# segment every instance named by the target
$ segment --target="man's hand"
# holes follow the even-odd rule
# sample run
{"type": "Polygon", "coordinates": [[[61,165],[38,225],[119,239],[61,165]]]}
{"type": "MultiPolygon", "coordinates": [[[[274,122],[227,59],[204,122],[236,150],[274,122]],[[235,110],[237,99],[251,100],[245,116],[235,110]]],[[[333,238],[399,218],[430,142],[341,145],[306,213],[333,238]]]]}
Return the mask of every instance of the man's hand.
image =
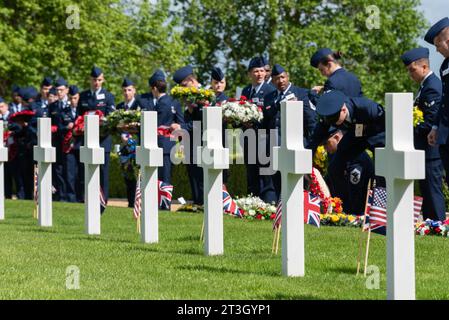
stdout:
{"type": "Polygon", "coordinates": [[[181,127],[179,124],[175,123],[172,123],[170,127],[172,131],[175,131],[181,129],[181,127]]]}
{"type": "Polygon", "coordinates": [[[316,93],[320,93],[324,88],[324,86],[316,86],[312,88],[312,90],[318,92],[316,93]]]}
{"type": "Polygon", "coordinates": [[[70,122],[67,127],[69,131],[70,130],[73,129],[74,125],[74,123],[72,122],[70,122]]]}
{"type": "Polygon", "coordinates": [[[435,146],[436,145],[437,135],[438,137],[437,131],[436,129],[432,129],[430,133],[429,133],[427,137],[429,145],[431,146],[435,146]]]}

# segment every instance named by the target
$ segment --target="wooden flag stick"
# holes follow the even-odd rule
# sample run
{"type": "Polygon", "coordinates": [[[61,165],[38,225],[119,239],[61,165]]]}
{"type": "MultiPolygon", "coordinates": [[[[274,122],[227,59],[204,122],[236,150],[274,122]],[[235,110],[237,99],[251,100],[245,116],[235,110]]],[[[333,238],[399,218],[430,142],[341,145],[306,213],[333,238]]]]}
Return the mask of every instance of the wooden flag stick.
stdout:
{"type": "Polygon", "coordinates": [[[275,251],[275,247],[277,235],[277,228],[273,230],[273,234],[272,249],[272,253],[273,255],[275,251]]]}
{"type": "Polygon", "coordinates": [[[204,238],[204,234],[205,224],[204,217],[203,220],[202,227],[201,229],[200,242],[203,242],[204,238]]]}
{"type": "Polygon", "coordinates": [[[278,229],[277,230],[277,236],[276,243],[275,254],[277,255],[278,253],[280,238],[281,231],[282,225],[279,225],[278,229]]]}
{"type": "Polygon", "coordinates": [[[366,222],[367,208],[368,207],[369,193],[371,186],[371,178],[368,183],[367,193],[366,198],[364,211],[364,215],[362,224],[362,228],[360,233],[359,240],[357,263],[357,270],[356,274],[358,277],[360,270],[361,263],[363,244],[363,240],[364,226],[366,222]]]}
{"type": "Polygon", "coordinates": [[[370,240],[371,232],[371,228],[368,229],[368,234],[367,241],[365,257],[364,268],[364,277],[366,277],[367,271],[368,260],[369,252],[370,240]]]}
{"type": "Polygon", "coordinates": [[[140,216],[136,221],[137,233],[140,234],[141,234],[141,225],[140,216]]]}

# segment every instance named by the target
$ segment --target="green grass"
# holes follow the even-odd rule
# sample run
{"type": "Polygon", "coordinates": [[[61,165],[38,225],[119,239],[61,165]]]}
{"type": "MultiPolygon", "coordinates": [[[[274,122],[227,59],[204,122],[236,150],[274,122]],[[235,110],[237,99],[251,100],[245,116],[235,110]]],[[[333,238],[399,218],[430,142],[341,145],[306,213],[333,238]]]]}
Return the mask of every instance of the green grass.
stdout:
{"type": "MultiPolygon", "coordinates": [[[[371,245],[370,264],[379,266],[381,273],[380,290],[367,290],[364,277],[355,277],[356,254],[359,230],[351,228],[323,227],[319,229],[305,225],[306,253],[306,274],[304,278],[286,278],[281,275],[281,255],[271,255],[272,234],[271,223],[264,221],[249,222],[225,216],[225,255],[217,257],[205,257],[199,240],[202,218],[200,214],[160,212],[160,243],[152,245],[141,244],[130,209],[109,208],[102,219],[102,236],[88,236],[84,234],[84,206],[54,203],[54,228],[39,228],[32,216],[33,203],[29,201],[6,201],[6,220],[0,223],[0,299],[382,299],[386,298],[385,253],[386,238],[373,234],[371,245]],[[80,290],[66,290],[66,267],[76,265],[80,270],[80,290]]],[[[418,299],[449,299],[448,281],[449,273],[448,239],[433,237],[416,237],[416,283],[418,299]]]]}

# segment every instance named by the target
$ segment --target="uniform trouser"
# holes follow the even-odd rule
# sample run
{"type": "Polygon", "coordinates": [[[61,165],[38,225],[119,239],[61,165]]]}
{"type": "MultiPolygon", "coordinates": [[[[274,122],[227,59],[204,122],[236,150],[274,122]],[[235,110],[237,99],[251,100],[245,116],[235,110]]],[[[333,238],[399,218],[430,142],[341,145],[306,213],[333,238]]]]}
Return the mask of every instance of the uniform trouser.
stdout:
{"type": "Polygon", "coordinates": [[[4,186],[5,198],[10,199],[12,198],[12,191],[13,177],[13,173],[12,166],[11,162],[5,162],[4,165],[4,186]]]}
{"type": "Polygon", "coordinates": [[[171,179],[172,163],[170,158],[170,154],[164,154],[163,157],[163,166],[158,168],[158,179],[163,182],[170,184],[171,184],[171,179]]]}
{"type": "Polygon", "coordinates": [[[104,163],[104,164],[100,166],[100,183],[105,199],[106,203],[109,198],[109,170],[110,156],[110,152],[105,152],[104,163]]]}
{"type": "Polygon", "coordinates": [[[76,150],[78,165],[78,175],[76,183],[76,194],[77,202],[84,203],[84,198],[85,200],[84,193],[85,193],[84,186],[84,163],[80,162],[80,154],[79,150],[76,150]]]}
{"type": "Polygon", "coordinates": [[[439,146],[439,150],[443,166],[443,167],[445,171],[445,180],[448,187],[449,185],[449,144],[445,144],[447,145],[441,145],[439,146]]]}
{"type": "Polygon", "coordinates": [[[192,193],[193,203],[199,205],[203,205],[204,201],[204,184],[203,169],[195,164],[187,164],[187,170],[192,193]]]}
{"type": "Polygon", "coordinates": [[[131,179],[125,178],[124,180],[125,182],[127,191],[128,207],[134,207],[135,196],[136,186],[136,179],[131,179]]]}
{"type": "Polygon", "coordinates": [[[70,153],[64,154],[64,159],[63,164],[65,184],[66,191],[65,194],[66,201],[71,202],[77,202],[77,187],[79,172],[79,168],[78,164],[79,162],[79,158],[77,155],[77,150],[72,150],[70,153]]]}
{"type": "Polygon", "coordinates": [[[64,160],[65,156],[61,147],[57,145],[60,145],[59,141],[56,141],[56,162],[52,166],[52,175],[53,185],[57,191],[53,197],[55,201],[68,201],[66,191],[66,182],[64,168],[64,160]]]}
{"type": "Polygon", "coordinates": [[[442,189],[443,169],[442,161],[439,159],[426,159],[425,170],[425,180],[419,180],[419,185],[423,198],[422,211],[424,219],[429,219],[443,221],[445,220],[445,201],[442,189]]]}
{"type": "Polygon", "coordinates": [[[30,157],[18,155],[11,161],[10,166],[15,181],[16,187],[16,194],[18,199],[33,199],[34,170],[33,163],[31,154],[30,157]]]}

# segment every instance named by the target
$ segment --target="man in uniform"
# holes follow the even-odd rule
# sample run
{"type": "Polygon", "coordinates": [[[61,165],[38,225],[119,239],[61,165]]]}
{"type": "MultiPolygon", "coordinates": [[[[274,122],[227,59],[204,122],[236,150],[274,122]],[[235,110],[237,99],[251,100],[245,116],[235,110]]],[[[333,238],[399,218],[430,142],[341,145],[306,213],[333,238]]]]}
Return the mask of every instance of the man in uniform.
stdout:
{"type": "Polygon", "coordinates": [[[440,70],[440,75],[442,82],[442,101],[437,115],[436,120],[428,137],[428,141],[431,146],[439,145],[440,156],[443,162],[443,166],[446,172],[446,182],[449,186],[449,18],[446,17],[442,19],[430,28],[425,37],[425,40],[429,43],[435,45],[437,50],[445,59],[442,64],[440,70]]]}
{"type": "Polygon", "coordinates": [[[14,85],[12,89],[12,102],[9,103],[9,110],[11,113],[12,114],[16,112],[21,111],[22,105],[22,99],[20,94],[21,88],[18,86],[14,85]]]}
{"type": "MultiPolygon", "coordinates": [[[[288,72],[278,64],[274,64],[272,71],[272,82],[277,89],[265,97],[263,112],[264,116],[262,127],[268,131],[267,134],[270,134],[270,131],[275,130],[277,134],[273,145],[280,146],[281,140],[281,111],[280,104],[284,101],[303,101],[303,126],[304,146],[306,143],[307,139],[311,137],[316,124],[316,113],[315,108],[312,108],[309,102],[307,89],[296,87],[290,82],[288,72]]],[[[280,172],[276,172],[272,177],[276,195],[272,195],[272,190],[264,190],[270,194],[264,197],[270,202],[279,200],[281,189],[281,177],[280,172]]],[[[273,146],[270,142],[271,139],[267,139],[267,146],[268,154],[270,154],[273,146]]]]}
{"type": "MultiPolygon", "coordinates": [[[[328,135],[330,127],[333,126],[346,132],[341,140],[330,164],[328,170],[338,179],[344,179],[344,173],[346,164],[356,158],[368,148],[374,153],[374,148],[385,146],[385,112],[383,106],[371,100],[361,97],[347,97],[341,91],[333,90],[324,94],[319,100],[317,107],[317,112],[320,118],[312,136],[309,140],[308,147],[315,154],[317,147],[328,135]]],[[[385,185],[384,179],[378,179],[377,184],[379,187],[385,185]]]]}
{"type": "Polygon", "coordinates": [[[404,53],[401,58],[405,65],[412,80],[421,85],[415,101],[415,106],[424,113],[424,121],[418,124],[414,129],[414,140],[415,148],[421,150],[425,150],[425,175],[426,179],[418,181],[423,198],[422,212],[425,219],[445,221],[445,201],[442,189],[443,169],[438,147],[429,145],[427,137],[436,121],[436,116],[441,102],[442,90],[441,80],[430,70],[429,53],[429,49],[425,48],[416,48],[404,53]]]}
{"type": "Polygon", "coordinates": [[[49,92],[52,87],[52,79],[49,77],[45,77],[41,83],[40,89],[40,93],[38,99],[36,100],[35,107],[39,107],[43,108],[48,107],[49,103],[48,100],[48,96],[49,92]]]}
{"type": "MultiPolygon", "coordinates": [[[[374,175],[374,166],[372,160],[364,150],[363,152],[353,159],[347,162],[344,169],[344,178],[334,176],[332,172],[328,172],[326,179],[332,195],[334,197],[338,197],[342,199],[344,208],[346,213],[356,215],[363,215],[365,210],[366,195],[368,187],[369,181],[374,175]]],[[[330,156],[337,152],[338,144],[343,138],[344,132],[332,126],[329,130],[329,134],[327,139],[324,144],[326,151],[330,156]]],[[[330,158],[330,164],[334,159],[330,158]]]]}
{"type": "MultiPolygon", "coordinates": [[[[12,170],[10,165],[10,161],[4,163],[4,190],[5,198],[7,199],[11,199],[12,197],[12,170]]],[[[0,120],[2,120],[4,129],[7,129],[8,125],[8,121],[10,113],[8,104],[5,101],[1,96],[0,99],[0,120]]],[[[8,145],[8,142],[6,142],[6,145],[8,145]]],[[[1,141],[5,142],[4,140],[1,141]]]]}
{"type": "MultiPolygon", "coordinates": [[[[187,165],[187,170],[191,187],[193,200],[194,204],[203,205],[204,200],[203,189],[204,181],[202,167],[197,165],[197,159],[196,155],[198,146],[201,146],[202,141],[201,136],[202,132],[201,128],[202,118],[202,108],[203,106],[197,103],[187,105],[184,114],[184,119],[185,123],[182,128],[186,130],[190,136],[189,151],[189,162],[187,165]],[[200,133],[199,140],[195,142],[194,129],[200,133]]],[[[193,72],[193,68],[189,65],[177,70],[173,76],[173,81],[179,85],[186,87],[191,87],[200,88],[201,86],[193,72]]],[[[177,126],[176,124],[171,127],[174,131],[177,126]]]]}
{"type": "MultiPolygon", "coordinates": [[[[84,115],[85,112],[99,110],[106,116],[115,110],[115,100],[113,95],[108,91],[102,87],[105,80],[103,72],[99,67],[93,67],[91,71],[91,89],[84,91],[80,94],[79,111],[79,115],[84,115]]],[[[104,148],[105,155],[104,164],[100,166],[100,182],[106,202],[109,195],[109,170],[110,154],[112,147],[112,137],[108,134],[100,137],[100,147],[104,148]]]]}
{"type": "Polygon", "coordinates": [[[181,104],[166,93],[167,89],[167,83],[164,75],[161,70],[157,70],[150,79],[150,83],[152,94],[156,99],[156,104],[153,110],[157,112],[158,126],[159,130],[158,139],[158,146],[163,149],[163,167],[158,169],[158,179],[163,182],[171,185],[171,178],[172,162],[170,156],[173,148],[175,148],[176,142],[172,140],[169,134],[170,131],[178,130],[185,126],[181,104]]]}
{"type": "MultiPolygon", "coordinates": [[[[251,138],[244,142],[244,159],[246,167],[248,194],[252,194],[255,196],[263,196],[262,199],[270,202],[274,199],[269,195],[273,193],[274,187],[272,183],[272,179],[264,174],[261,175],[260,171],[261,165],[258,152],[259,147],[266,144],[266,140],[258,138],[258,130],[263,125],[259,123],[252,125],[244,130],[245,134],[249,130],[253,130],[257,141],[247,141],[252,139],[251,138]]],[[[273,85],[267,83],[265,80],[267,72],[265,71],[266,61],[261,57],[255,57],[250,60],[248,67],[248,75],[252,82],[242,90],[242,95],[246,97],[263,110],[265,97],[267,96],[276,90],[273,85]]],[[[251,133],[248,137],[252,137],[251,133]]]]}

